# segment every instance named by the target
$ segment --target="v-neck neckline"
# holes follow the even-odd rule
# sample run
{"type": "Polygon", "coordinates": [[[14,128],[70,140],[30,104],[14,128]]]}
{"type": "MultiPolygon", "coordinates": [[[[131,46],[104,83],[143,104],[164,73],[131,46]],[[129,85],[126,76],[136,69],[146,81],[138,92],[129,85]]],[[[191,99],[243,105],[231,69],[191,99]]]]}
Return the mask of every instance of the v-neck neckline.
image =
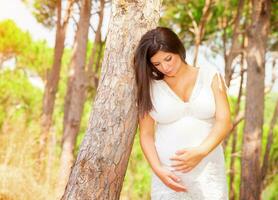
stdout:
{"type": "Polygon", "coordinates": [[[182,103],[185,104],[189,104],[192,100],[193,97],[198,84],[199,84],[199,80],[201,75],[200,76],[201,72],[200,74],[201,70],[201,67],[198,67],[198,70],[196,79],[192,90],[187,101],[185,101],[170,87],[166,81],[162,80],[161,80],[162,82],[166,87],[171,94],[178,100],[182,103]]]}

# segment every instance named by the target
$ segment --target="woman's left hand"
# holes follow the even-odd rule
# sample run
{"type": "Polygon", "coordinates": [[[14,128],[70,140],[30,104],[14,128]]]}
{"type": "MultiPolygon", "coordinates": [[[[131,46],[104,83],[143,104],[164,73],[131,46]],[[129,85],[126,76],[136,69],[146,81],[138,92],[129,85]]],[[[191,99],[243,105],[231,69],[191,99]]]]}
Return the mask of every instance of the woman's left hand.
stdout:
{"type": "Polygon", "coordinates": [[[194,168],[205,156],[205,154],[203,150],[199,147],[193,147],[189,148],[185,148],[177,151],[176,154],[169,159],[173,161],[171,166],[175,168],[175,171],[180,171],[184,173],[188,172],[194,168]]]}

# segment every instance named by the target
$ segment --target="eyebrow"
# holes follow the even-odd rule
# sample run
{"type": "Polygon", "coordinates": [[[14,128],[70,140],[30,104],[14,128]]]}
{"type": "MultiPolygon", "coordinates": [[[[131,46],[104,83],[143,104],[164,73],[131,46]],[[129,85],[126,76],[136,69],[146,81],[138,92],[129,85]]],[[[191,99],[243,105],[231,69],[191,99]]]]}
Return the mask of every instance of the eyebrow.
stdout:
{"type": "MultiPolygon", "coordinates": [[[[172,55],[167,55],[166,58],[165,56],[163,60],[170,58],[168,57],[172,55]]],[[[158,62],[153,62],[153,64],[156,64],[160,62],[158,62]]]]}

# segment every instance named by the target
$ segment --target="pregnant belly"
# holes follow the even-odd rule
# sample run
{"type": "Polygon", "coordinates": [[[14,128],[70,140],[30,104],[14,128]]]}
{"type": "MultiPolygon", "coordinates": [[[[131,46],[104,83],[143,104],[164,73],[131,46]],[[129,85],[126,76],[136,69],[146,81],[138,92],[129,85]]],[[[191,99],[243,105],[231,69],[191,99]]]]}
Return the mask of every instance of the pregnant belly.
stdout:
{"type": "MultiPolygon", "coordinates": [[[[158,155],[161,162],[164,166],[170,169],[172,162],[169,158],[176,154],[174,153],[178,150],[185,148],[195,147],[200,145],[205,139],[209,134],[212,127],[212,124],[195,118],[186,116],[175,122],[170,124],[164,125],[159,124],[156,131],[155,138],[155,144],[158,155]]],[[[213,151],[197,165],[194,169],[187,173],[190,177],[195,178],[191,175],[198,175],[201,171],[201,170],[207,162],[209,160],[213,159],[217,154],[221,153],[219,150],[220,146],[219,146],[213,151]]]]}

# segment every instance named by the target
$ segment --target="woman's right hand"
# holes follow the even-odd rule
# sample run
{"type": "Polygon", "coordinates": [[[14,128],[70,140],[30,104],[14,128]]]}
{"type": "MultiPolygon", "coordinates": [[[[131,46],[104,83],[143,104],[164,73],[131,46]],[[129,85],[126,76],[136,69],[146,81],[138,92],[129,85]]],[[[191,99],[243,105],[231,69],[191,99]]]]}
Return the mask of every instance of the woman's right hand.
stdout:
{"type": "Polygon", "coordinates": [[[181,179],[171,171],[163,167],[159,167],[159,168],[160,169],[156,170],[157,174],[163,183],[170,188],[177,192],[187,192],[185,186],[180,183],[181,179]]]}

